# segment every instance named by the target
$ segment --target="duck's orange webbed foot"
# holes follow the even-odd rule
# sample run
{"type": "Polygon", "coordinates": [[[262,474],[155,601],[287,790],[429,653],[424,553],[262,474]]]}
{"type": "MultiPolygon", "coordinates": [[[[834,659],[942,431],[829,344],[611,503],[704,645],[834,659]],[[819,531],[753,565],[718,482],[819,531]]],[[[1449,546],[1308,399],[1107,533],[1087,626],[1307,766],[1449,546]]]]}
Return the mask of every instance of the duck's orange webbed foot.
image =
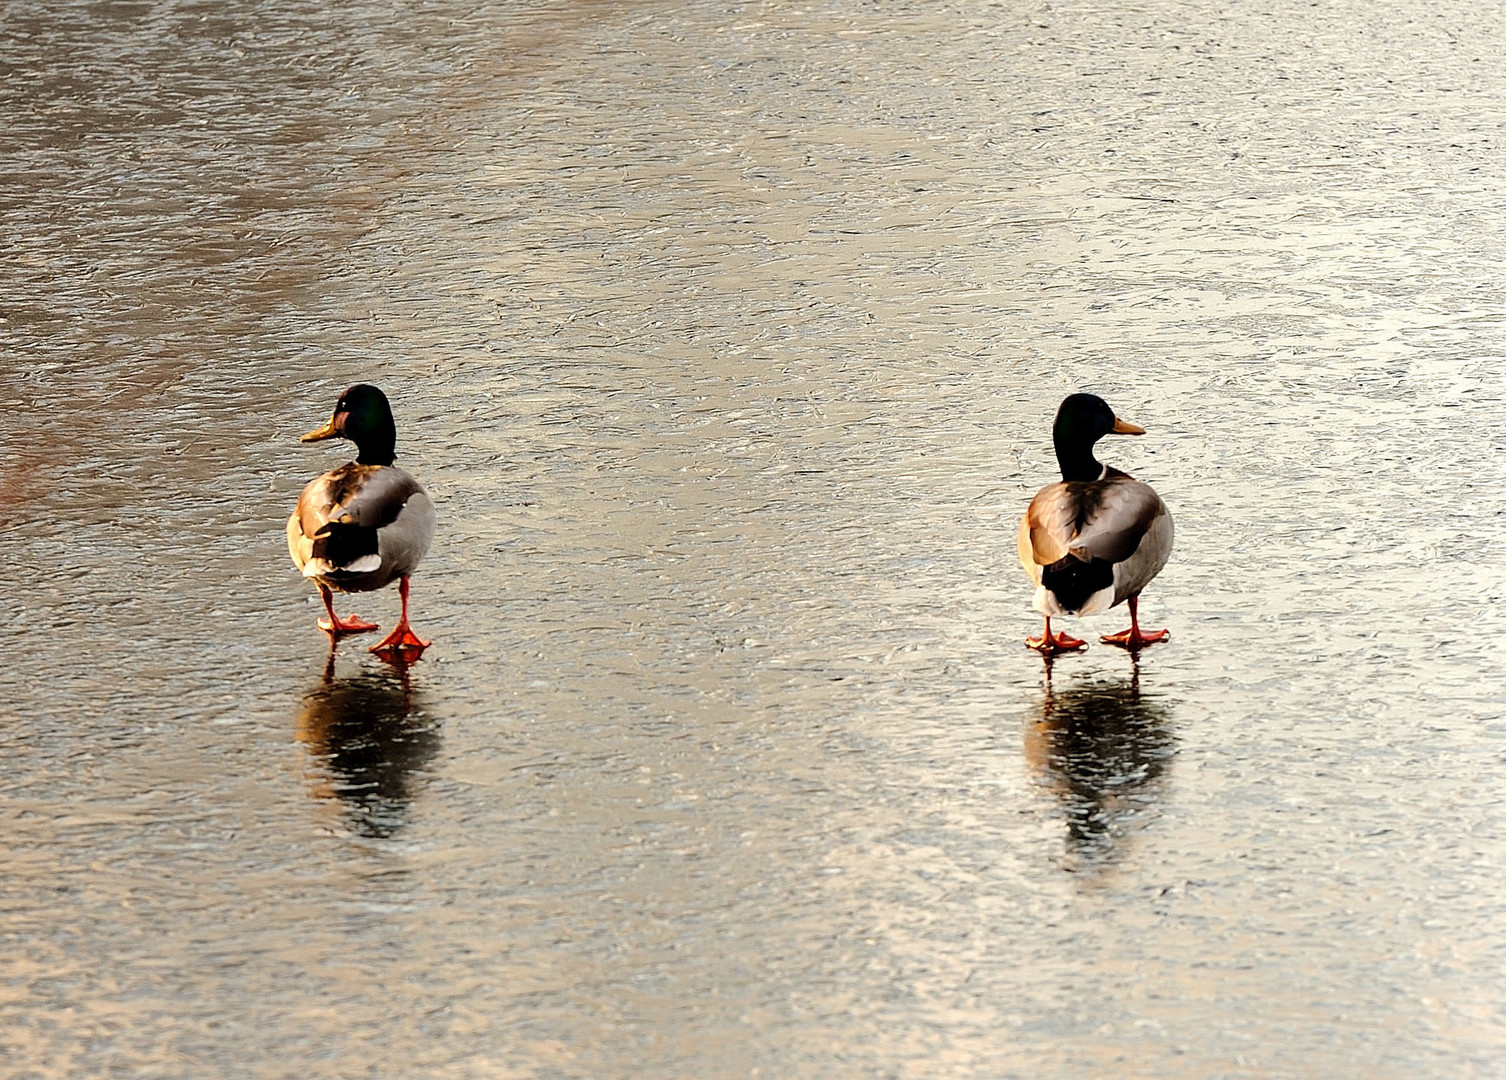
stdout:
{"type": "Polygon", "coordinates": [[[1115,645],[1131,651],[1137,651],[1147,645],[1169,639],[1169,631],[1165,629],[1148,633],[1133,628],[1112,635],[1102,636],[1099,640],[1105,644],[1115,645]]]}
{"type": "Polygon", "coordinates": [[[1132,652],[1136,652],[1147,645],[1169,639],[1169,631],[1166,629],[1145,633],[1138,627],[1138,596],[1129,597],[1128,604],[1133,625],[1128,629],[1115,634],[1101,637],[1101,642],[1127,649],[1132,652]]]}
{"type": "Polygon", "coordinates": [[[1025,638],[1025,645],[1049,657],[1059,652],[1080,650],[1088,644],[1083,640],[1071,637],[1061,632],[1053,634],[1047,617],[1043,633],[1039,636],[1025,638]]]}
{"type": "Polygon", "coordinates": [[[399,622],[390,634],[370,650],[385,661],[401,666],[417,661],[431,642],[420,639],[412,630],[408,620],[409,578],[404,574],[398,582],[402,606],[402,614],[399,622]]]}
{"type": "Polygon", "coordinates": [[[368,650],[389,662],[404,664],[411,663],[421,658],[423,651],[432,643],[419,638],[412,630],[406,619],[403,619],[386,638],[368,650]]]}
{"type": "Polygon", "coordinates": [[[331,618],[322,618],[318,620],[317,626],[336,640],[345,636],[375,631],[379,629],[379,625],[362,620],[358,615],[352,615],[344,619],[332,615],[331,618]]]}
{"type": "Polygon", "coordinates": [[[378,624],[367,622],[354,615],[342,620],[334,611],[332,592],[321,584],[320,589],[321,595],[328,617],[319,619],[317,625],[336,642],[345,636],[379,630],[378,624]]]}
{"type": "Polygon", "coordinates": [[[1025,640],[1027,646],[1040,652],[1045,655],[1052,655],[1059,652],[1080,650],[1087,644],[1084,640],[1073,638],[1063,633],[1045,634],[1038,637],[1030,637],[1025,640]]]}

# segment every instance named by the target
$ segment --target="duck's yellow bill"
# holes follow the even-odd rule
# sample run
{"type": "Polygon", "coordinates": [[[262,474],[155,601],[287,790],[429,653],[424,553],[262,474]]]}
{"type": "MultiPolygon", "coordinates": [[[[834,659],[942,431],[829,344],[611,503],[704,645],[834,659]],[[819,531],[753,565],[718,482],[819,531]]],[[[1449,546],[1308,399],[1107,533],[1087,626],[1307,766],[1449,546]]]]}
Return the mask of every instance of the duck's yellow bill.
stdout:
{"type": "MultiPolygon", "coordinates": [[[[1145,429],[1137,425],[1116,417],[1114,425],[1111,431],[1115,433],[1135,435],[1140,435],[1145,433],[1145,429]]],[[[304,440],[308,441],[307,435],[304,440]]]]}
{"type": "Polygon", "coordinates": [[[304,443],[316,442],[340,436],[340,434],[335,425],[335,417],[333,416],[324,425],[301,436],[300,441],[304,443]]]}

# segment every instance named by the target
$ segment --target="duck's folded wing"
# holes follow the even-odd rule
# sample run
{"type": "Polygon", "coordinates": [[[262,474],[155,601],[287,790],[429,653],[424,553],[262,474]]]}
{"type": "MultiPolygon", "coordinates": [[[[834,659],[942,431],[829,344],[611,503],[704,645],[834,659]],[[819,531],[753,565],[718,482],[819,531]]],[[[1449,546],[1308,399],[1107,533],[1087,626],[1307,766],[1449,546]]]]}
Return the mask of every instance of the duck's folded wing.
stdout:
{"type": "MultiPolygon", "coordinates": [[[[396,468],[349,465],[316,479],[303,492],[294,515],[306,552],[301,560],[297,549],[293,554],[306,576],[335,573],[368,573],[380,567],[378,530],[394,523],[414,496],[424,494],[421,486],[403,470],[396,468]]],[[[289,522],[290,547],[295,547],[293,522],[289,522]]]]}
{"type": "Polygon", "coordinates": [[[1166,510],[1152,487],[1124,476],[1111,479],[1087,482],[1062,482],[1045,487],[1033,498],[1021,526],[1020,543],[1022,562],[1027,548],[1035,566],[1050,566],[1071,555],[1084,563],[1096,559],[1117,563],[1132,555],[1156,518],[1166,510]]]}
{"type": "Polygon", "coordinates": [[[1075,535],[1068,545],[1068,550],[1080,558],[1084,555],[1114,563],[1122,562],[1133,555],[1157,518],[1166,512],[1161,499],[1148,484],[1125,477],[1083,485],[1091,489],[1081,500],[1075,535]]]}
{"type": "Polygon", "coordinates": [[[1062,482],[1041,489],[1032,500],[1022,521],[1019,539],[1021,561],[1026,563],[1027,553],[1030,562],[1037,566],[1050,566],[1068,555],[1068,547],[1075,535],[1076,501],[1072,488],[1078,485],[1062,482]]]}
{"type": "Polygon", "coordinates": [[[395,521],[410,498],[424,489],[408,474],[400,468],[351,465],[327,474],[306,489],[299,505],[305,530],[311,535],[327,521],[370,528],[381,528],[395,521]]]}

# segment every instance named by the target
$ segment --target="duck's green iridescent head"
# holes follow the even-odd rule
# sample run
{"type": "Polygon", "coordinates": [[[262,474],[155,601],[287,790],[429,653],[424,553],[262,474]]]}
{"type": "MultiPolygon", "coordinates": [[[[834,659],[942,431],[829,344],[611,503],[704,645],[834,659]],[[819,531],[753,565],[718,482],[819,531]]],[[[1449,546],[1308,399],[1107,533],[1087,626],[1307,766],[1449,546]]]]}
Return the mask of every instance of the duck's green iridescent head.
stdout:
{"type": "Polygon", "coordinates": [[[302,435],[301,442],[315,442],[337,437],[349,439],[357,445],[359,453],[357,460],[360,464],[390,466],[395,458],[395,425],[387,398],[377,387],[366,384],[356,384],[342,393],[326,425],[302,435]]]}
{"type": "Polygon", "coordinates": [[[1145,433],[1143,428],[1117,417],[1104,400],[1092,394],[1080,393],[1068,396],[1060,405],[1053,427],[1053,441],[1064,480],[1097,480],[1104,467],[1094,457],[1093,446],[1103,436],[1112,433],[1139,435],[1145,433]]]}

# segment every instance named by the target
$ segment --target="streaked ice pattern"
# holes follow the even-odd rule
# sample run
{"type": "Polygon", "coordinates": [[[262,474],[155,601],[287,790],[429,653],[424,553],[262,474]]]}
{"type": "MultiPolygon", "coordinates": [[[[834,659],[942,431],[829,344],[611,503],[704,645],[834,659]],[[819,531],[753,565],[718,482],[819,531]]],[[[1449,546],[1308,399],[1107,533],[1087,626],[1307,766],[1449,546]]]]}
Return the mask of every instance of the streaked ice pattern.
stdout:
{"type": "MultiPolygon", "coordinates": [[[[0,690],[0,1054],[9,1076],[575,1078],[1496,1077],[1506,1075],[1505,520],[1506,63],[1494,9],[1458,3],[686,2],[12,2],[0,14],[0,509],[4,510],[0,690]],[[1021,643],[1038,626],[1013,548],[1017,514],[1054,472],[1048,424],[1061,397],[1095,391],[1149,434],[1101,444],[1102,458],[1155,484],[1177,517],[1177,550],[1141,610],[1173,637],[1132,660],[1105,646],[1043,666],[1021,643]],[[353,381],[377,381],[396,403],[400,459],[436,496],[440,537],[413,584],[413,625],[436,645],[405,674],[345,643],[329,669],[315,596],[288,563],[281,528],[302,484],[343,457],[296,441],[353,381]]],[[[1091,637],[1123,628],[1124,609],[1073,627],[1091,637]]],[[[390,627],[393,590],[353,606],[390,627]]]]}

